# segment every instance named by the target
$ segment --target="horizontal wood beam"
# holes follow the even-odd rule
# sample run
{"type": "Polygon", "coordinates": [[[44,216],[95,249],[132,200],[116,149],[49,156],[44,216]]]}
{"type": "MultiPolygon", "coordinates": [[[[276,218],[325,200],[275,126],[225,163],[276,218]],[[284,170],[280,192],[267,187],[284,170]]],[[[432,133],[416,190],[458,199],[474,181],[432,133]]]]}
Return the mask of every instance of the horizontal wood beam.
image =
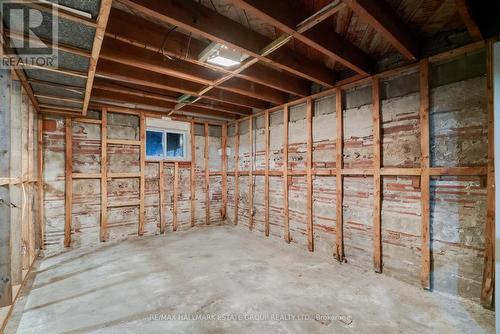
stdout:
{"type": "Polygon", "coordinates": [[[414,61],[418,59],[419,52],[417,42],[400,18],[385,0],[376,1],[370,0],[343,0],[353,11],[357,15],[359,16],[360,20],[365,22],[371,26],[389,42],[395,48],[404,56],[408,59],[414,61]]]}
{"type": "Polygon", "coordinates": [[[100,57],[102,59],[140,68],[151,71],[206,85],[210,84],[215,80],[220,79],[220,75],[210,69],[185,62],[181,60],[171,60],[157,52],[150,51],[109,37],[105,37],[100,57]]]}
{"type": "MultiPolygon", "coordinates": [[[[112,8],[106,34],[109,37],[117,39],[126,43],[132,45],[165,55],[169,57],[199,65],[220,73],[230,73],[230,71],[207,63],[198,61],[198,56],[209,44],[201,41],[174,30],[169,32],[167,41],[165,38],[165,28],[138,16],[133,15],[117,9],[112,8]]],[[[308,82],[285,72],[278,71],[268,66],[260,64],[256,64],[235,76],[273,88],[298,96],[304,97],[309,94],[310,86],[308,82]]]]}
{"type": "MultiPolygon", "coordinates": [[[[117,62],[125,65],[132,66],[146,70],[167,75],[189,81],[205,85],[210,85],[222,77],[219,74],[205,67],[179,60],[171,60],[156,52],[151,51],[128,44],[112,38],[106,37],[104,43],[100,58],[108,61],[117,62]]],[[[276,104],[281,104],[287,101],[289,95],[278,90],[238,78],[234,78],[227,81],[218,87],[224,90],[230,91],[276,104]]]]}
{"type": "MultiPolygon", "coordinates": [[[[117,92],[110,93],[109,91],[104,90],[94,87],[92,94],[92,98],[105,99],[111,101],[118,101],[126,103],[130,103],[154,107],[160,107],[171,110],[175,110],[176,102],[171,102],[151,99],[150,97],[143,97],[127,93],[117,92]]],[[[185,105],[179,113],[183,111],[207,116],[207,115],[221,118],[232,119],[236,118],[234,114],[200,107],[196,105],[185,105]]]]}
{"type": "MultiPolygon", "coordinates": [[[[101,60],[98,66],[97,73],[98,77],[120,82],[129,83],[160,89],[172,91],[193,96],[198,96],[198,91],[202,89],[202,85],[185,80],[150,71],[142,70],[134,67],[108,61],[109,60],[101,60]]],[[[203,95],[207,98],[218,101],[225,102],[245,107],[260,109],[266,109],[270,105],[263,101],[238,94],[217,89],[214,89],[203,95]]]]}
{"type": "MultiPolygon", "coordinates": [[[[177,104],[177,98],[170,96],[126,87],[114,84],[101,79],[98,79],[94,85],[94,91],[105,91],[110,94],[106,94],[102,93],[100,97],[113,97],[113,93],[118,93],[160,101],[177,104]]],[[[235,106],[233,107],[227,107],[215,104],[216,103],[203,103],[201,99],[193,105],[199,108],[203,108],[208,112],[216,111],[235,115],[246,116],[251,114],[251,110],[235,106]]]]}
{"type": "Polygon", "coordinates": [[[328,87],[334,85],[336,80],[333,72],[322,64],[308,60],[293,51],[281,48],[266,57],[261,55],[262,51],[272,40],[234,21],[203,6],[199,6],[195,1],[187,0],[170,0],[161,2],[150,0],[119,0],[126,6],[133,11],[140,13],[165,23],[173,25],[206,38],[240,50],[250,56],[306,79],[328,87]],[[193,13],[196,13],[196,20],[193,20],[193,13]]]}

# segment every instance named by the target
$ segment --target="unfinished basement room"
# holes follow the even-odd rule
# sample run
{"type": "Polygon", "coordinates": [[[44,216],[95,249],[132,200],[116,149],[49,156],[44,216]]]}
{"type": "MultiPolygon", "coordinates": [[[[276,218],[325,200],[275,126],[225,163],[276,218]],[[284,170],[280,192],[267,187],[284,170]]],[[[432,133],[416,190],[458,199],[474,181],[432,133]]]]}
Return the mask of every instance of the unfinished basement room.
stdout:
{"type": "Polygon", "coordinates": [[[151,333],[301,333],[384,333],[500,333],[500,319],[495,317],[496,245],[500,240],[500,229],[495,228],[496,197],[494,156],[500,149],[500,1],[444,0],[0,0],[1,27],[0,102],[0,334],[151,333]]]}

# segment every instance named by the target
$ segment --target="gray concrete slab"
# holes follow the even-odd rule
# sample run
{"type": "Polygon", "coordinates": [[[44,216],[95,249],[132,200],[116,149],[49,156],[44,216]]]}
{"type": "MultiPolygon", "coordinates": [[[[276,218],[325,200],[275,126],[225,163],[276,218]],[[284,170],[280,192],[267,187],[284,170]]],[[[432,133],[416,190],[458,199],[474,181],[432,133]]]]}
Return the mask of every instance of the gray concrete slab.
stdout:
{"type": "Polygon", "coordinates": [[[47,258],[38,263],[6,329],[7,333],[260,333],[494,333],[494,314],[469,301],[437,293],[430,293],[396,280],[346,264],[341,264],[290,245],[233,227],[201,227],[165,236],[135,237],[124,242],[102,244],[95,248],[77,249],[47,258]],[[225,317],[224,321],[214,320],[217,316],[225,317]]]}

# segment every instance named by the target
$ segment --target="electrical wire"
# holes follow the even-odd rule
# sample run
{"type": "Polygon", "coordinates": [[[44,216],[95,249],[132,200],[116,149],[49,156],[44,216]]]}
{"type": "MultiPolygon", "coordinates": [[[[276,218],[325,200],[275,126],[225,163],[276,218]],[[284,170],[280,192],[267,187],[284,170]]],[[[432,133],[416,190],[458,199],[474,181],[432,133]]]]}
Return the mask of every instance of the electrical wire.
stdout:
{"type": "Polygon", "coordinates": [[[162,44],[162,46],[160,50],[163,56],[171,60],[175,60],[174,58],[165,53],[165,48],[168,37],[172,32],[178,28],[177,26],[173,26],[167,33],[164,38],[164,40],[162,44]]]}

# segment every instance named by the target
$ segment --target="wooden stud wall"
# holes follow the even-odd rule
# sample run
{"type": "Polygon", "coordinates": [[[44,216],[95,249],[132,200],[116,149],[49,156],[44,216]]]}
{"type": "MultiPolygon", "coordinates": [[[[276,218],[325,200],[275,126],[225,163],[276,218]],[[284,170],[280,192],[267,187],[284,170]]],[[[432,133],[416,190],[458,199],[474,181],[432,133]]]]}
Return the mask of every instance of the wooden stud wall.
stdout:
{"type": "Polygon", "coordinates": [[[235,134],[236,138],[235,139],[235,173],[234,171],[235,182],[234,209],[234,225],[238,225],[238,221],[239,199],[239,145],[240,141],[239,137],[240,127],[240,123],[241,122],[237,121],[235,127],[236,125],[235,134]]]}
{"type": "Polygon", "coordinates": [[[222,137],[221,141],[222,155],[222,192],[222,207],[221,216],[224,221],[226,219],[227,207],[227,150],[227,124],[222,124],[222,137]]]}
{"type": "Polygon", "coordinates": [[[72,119],[68,117],[65,122],[65,140],[66,144],[65,167],[66,165],[65,174],[65,216],[64,239],[64,247],[70,247],[71,243],[71,238],[72,226],[71,222],[72,218],[72,119]]]}
{"type": "MultiPolygon", "coordinates": [[[[10,187],[18,187],[23,195],[16,201],[9,197],[8,201],[1,205],[7,205],[12,204],[16,206],[16,210],[20,210],[19,220],[14,222],[19,224],[17,232],[20,236],[20,247],[24,248],[20,260],[12,270],[19,271],[20,276],[6,284],[5,294],[0,309],[0,334],[4,330],[11,315],[15,302],[20,295],[21,287],[24,283],[38,255],[40,249],[44,249],[45,245],[44,217],[43,138],[43,115],[35,113],[38,106],[32,105],[32,96],[21,79],[19,94],[16,104],[5,104],[10,117],[14,116],[13,112],[27,112],[27,124],[21,118],[20,122],[21,129],[18,141],[21,147],[13,149],[10,144],[8,149],[13,151],[20,148],[19,155],[20,163],[13,174],[13,166],[9,164],[3,177],[0,177],[0,186],[5,186],[10,193],[10,187]],[[22,95],[26,95],[28,99],[24,100],[22,95]],[[35,141],[37,146],[35,151],[35,141]],[[36,196],[34,192],[36,186],[36,196]]],[[[9,92],[13,92],[14,81],[19,81],[18,72],[13,71],[10,80],[10,87],[9,92]]],[[[9,96],[1,94],[4,99],[9,96]]],[[[21,113],[16,116],[21,117],[21,113]]]]}
{"type": "Polygon", "coordinates": [[[378,78],[374,76],[372,84],[372,116],[373,138],[373,145],[374,149],[373,160],[373,166],[374,170],[373,177],[374,195],[373,193],[374,205],[373,213],[374,251],[374,255],[373,259],[375,272],[382,273],[382,251],[381,228],[381,176],[380,172],[381,164],[381,119],[380,82],[378,78]]]}
{"type": "Polygon", "coordinates": [[[196,206],[195,208],[196,200],[196,154],[195,131],[195,123],[191,121],[191,159],[190,178],[190,182],[191,204],[191,226],[193,227],[195,226],[196,212],[196,206]]]}
{"type": "MultiPolygon", "coordinates": [[[[101,179],[101,208],[100,231],[100,241],[108,241],[108,208],[135,206],[139,207],[138,235],[144,235],[145,211],[145,175],[146,153],[145,143],[146,137],[146,116],[150,116],[146,112],[117,107],[103,107],[101,111],[101,120],[82,118],[66,118],[66,142],[71,144],[66,146],[66,156],[70,159],[66,159],[66,178],[70,181],[66,183],[66,192],[70,195],[65,197],[65,247],[71,247],[71,228],[72,179],[101,179]],[[92,124],[97,124],[101,126],[101,173],[72,173],[72,135],[71,128],[73,122],[92,124]],[[114,173],[108,173],[107,168],[108,161],[107,156],[107,148],[108,144],[140,146],[140,171],[133,173],[124,172],[114,173]],[[140,120],[140,140],[108,139],[107,117],[108,113],[118,113],[138,116],[140,120]],[[108,204],[107,183],[111,178],[140,178],[140,200],[117,203],[112,205],[108,204]]],[[[161,235],[166,232],[165,206],[165,179],[164,170],[165,164],[173,164],[174,169],[173,222],[173,231],[177,230],[178,226],[179,174],[179,162],[158,161],[159,167],[159,196],[160,230],[161,235]]],[[[191,226],[195,226],[196,186],[196,165],[195,122],[191,120],[191,159],[190,163],[191,219],[191,226]]],[[[208,166],[208,144],[208,128],[212,123],[204,121],[205,133],[204,161],[206,167],[204,172],[205,178],[206,208],[206,223],[209,224],[210,211],[209,180],[210,175],[221,175],[227,182],[224,170],[227,170],[227,159],[223,163],[221,172],[210,172],[208,166]]],[[[223,128],[222,144],[227,146],[227,125],[212,124],[223,128]]],[[[221,215],[224,220],[225,215],[221,215]]]]}
{"type": "Polygon", "coordinates": [[[336,90],[336,160],[336,167],[335,171],[336,179],[336,241],[335,254],[338,261],[343,263],[344,259],[343,232],[343,178],[342,174],[343,162],[343,114],[342,91],[340,88],[336,90]]]}
{"type": "MultiPolygon", "coordinates": [[[[209,171],[209,123],[204,121],[205,144],[204,142],[206,224],[210,224],[210,175],[222,175],[223,202],[222,217],[226,217],[227,203],[227,175],[234,175],[235,183],[234,210],[234,224],[238,224],[239,206],[239,175],[249,175],[249,226],[253,228],[253,198],[254,188],[253,179],[255,175],[265,175],[265,236],[269,235],[269,176],[278,176],[283,178],[284,238],[288,244],[291,240],[289,221],[289,176],[305,176],[307,184],[307,223],[308,247],[310,251],[314,251],[313,208],[313,179],[315,175],[336,176],[336,242],[334,255],[340,262],[344,262],[343,217],[343,177],[347,175],[354,176],[373,176],[374,198],[373,232],[374,236],[373,259],[375,272],[382,272],[381,211],[381,177],[386,176],[414,176],[420,178],[422,208],[421,283],[424,288],[430,288],[430,182],[432,176],[487,176],[488,192],[488,213],[485,237],[486,242],[484,278],[481,299],[483,305],[491,305],[494,288],[494,198],[493,130],[491,53],[491,42],[488,46],[489,141],[489,157],[487,166],[473,167],[434,168],[430,166],[429,97],[429,62],[440,61],[474,50],[484,46],[480,43],[422,60],[418,65],[420,76],[420,104],[421,149],[422,153],[420,168],[383,168],[381,162],[381,120],[380,79],[406,73],[415,69],[414,64],[380,74],[354,82],[350,82],[326,91],[251,115],[236,121],[235,160],[235,171],[227,171],[227,158],[224,153],[227,142],[227,125],[222,125],[222,171],[213,172],[209,171]],[[372,82],[374,159],[372,168],[343,168],[343,91],[372,82]],[[313,168],[312,159],[313,146],[312,137],[313,107],[315,99],[336,94],[336,168],[317,170],[313,168]],[[303,102],[307,102],[307,165],[305,170],[291,170],[288,165],[289,107],[303,102]],[[269,130],[270,112],[283,110],[283,163],[282,170],[269,170],[269,155],[270,137],[269,130]],[[254,120],[264,114],[265,119],[265,170],[254,171],[254,120]],[[250,120],[250,171],[239,171],[240,123],[245,120],[250,120]]],[[[102,121],[79,119],[73,121],[102,124],[102,132],[101,174],[73,174],[71,163],[66,162],[66,193],[71,195],[71,178],[100,178],[102,189],[101,240],[105,242],[107,233],[107,180],[111,177],[139,177],[141,181],[140,199],[137,204],[140,208],[138,235],[144,233],[145,145],[145,113],[112,107],[112,110],[102,109],[102,121]],[[141,121],[141,135],[139,141],[129,141],[121,143],[141,146],[141,173],[122,173],[108,174],[106,169],[107,161],[107,144],[119,142],[107,139],[107,129],[106,116],[108,111],[138,115],[141,121]]],[[[195,167],[196,156],[195,151],[194,121],[191,121],[191,226],[195,225],[196,176],[195,167]]],[[[65,246],[71,245],[71,196],[66,197],[65,246]]],[[[174,231],[177,227],[177,212],[179,165],[174,163],[174,231]]],[[[66,155],[71,158],[71,126],[72,120],[68,117],[66,125],[66,155]]],[[[163,191],[160,193],[160,206],[164,205],[163,191]]],[[[160,165],[160,181],[163,185],[162,163],[160,165]]],[[[164,230],[166,222],[162,221],[159,226],[164,230]]]]}
{"type": "Polygon", "coordinates": [[[270,122],[270,116],[269,112],[265,112],[265,117],[265,173],[264,188],[265,222],[265,235],[269,237],[270,229],[269,215],[270,207],[269,183],[269,161],[270,139],[270,128],[269,130],[270,122]]]}
{"type": "MultiPolygon", "coordinates": [[[[488,220],[485,233],[486,239],[485,265],[481,300],[483,305],[491,307],[494,285],[494,201],[493,112],[491,68],[491,50],[489,50],[488,71],[489,117],[489,155],[488,166],[476,167],[430,167],[429,92],[429,62],[442,61],[484,48],[484,43],[475,43],[470,45],[425,59],[419,63],[392,70],[353,82],[342,84],[335,88],[248,116],[235,121],[236,127],[236,167],[234,172],[228,171],[227,175],[234,175],[236,194],[238,194],[238,176],[243,175],[265,175],[265,236],[269,235],[269,176],[281,176],[283,181],[284,228],[285,240],[288,244],[291,240],[289,221],[289,176],[306,176],[307,186],[307,229],[309,250],[314,251],[314,234],[312,222],[313,193],[312,180],[315,175],[336,176],[336,242],[334,254],[338,261],[344,262],[343,219],[343,176],[373,176],[374,202],[373,231],[374,237],[373,254],[374,270],[380,274],[383,268],[381,230],[382,176],[419,176],[421,189],[422,220],[421,277],[422,287],[426,289],[430,288],[430,235],[429,231],[430,217],[430,176],[488,176],[488,220]],[[414,71],[417,65],[420,75],[420,95],[421,159],[421,168],[382,168],[381,145],[381,103],[380,80],[414,71]],[[343,91],[355,87],[366,85],[372,83],[374,159],[372,168],[343,168],[343,91]],[[336,168],[317,170],[312,167],[312,124],[313,104],[316,99],[336,94],[336,168]],[[238,169],[239,123],[248,119],[252,125],[253,120],[263,114],[265,118],[265,146],[265,170],[243,172],[238,169]],[[307,165],[305,170],[289,170],[288,163],[289,107],[306,102],[307,138],[307,165]],[[283,163],[282,170],[269,170],[269,113],[283,110],[283,163]]],[[[235,222],[238,222],[238,200],[235,199],[235,222]]],[[[249,186],[249,198],[252,198],[253,187],[249,186]]]]}
{"type": "Polygon", "coordinates": [[[249,178],[249,184],[248,182],[249,190],[248,212],[249,216],[249,227],[251,231],[253,229],[254,221],[254,212],[253,208],[254,196],[254,179],[253,175],[254,165],[254,143],[253,128],[254,118],[249,118],[249,157],[250,161],[249,178]]]}
{"type": "Polygon", "coordinates": [[[206,211],[206,215],[205,217],[206,221],[206,225],[210,225],[210,189],[209,185],[210,181],[210,176],[209,171],[210,173],[209,164],[209,144],[208,140],[209,136],[209,125],[206,121],[204,124],[204,132],[205,136],[204,145],[204,157],[205,179],[205,193],[206,211]]]}
{"type": "Polygon", "coordinates": [[[165,201],[165,190],[164,183],[165,185],[164,172],[164,162],[160,160],[159,165],[159,204],[160,226],[160,234],[165,234],[165,230],[166,224],[165,214],[166,214],[164,205],[165,201]]]}
{"type": "Polygon", "coordinates": [[[308,248],[309,251],[314,251],[314,245],[313,222],[313,175],[312,173],[313,149],[313,103],[312,99],[308,99],[306,108],[307,108],[306,114],[307,132],[307,155],[306,159],[307,169],[307,222],[308,248]]]}
{"type": "Polygon", "coordinates": [[[288,105],[284,105],[284,115],[283,134],[284,138],[283,150],[283,187],[284,195],[283,193],[284,203],[284,227],[285,241],[290,244],[291,240],[289,221],[289,194],[288,163],[288,148],[289,116],[289,109],[288,105]]]}
{"type": "Polygon", "coordinates": [[[429,64],[427,60],[422,60],[420,64],[420,117],[421,139],[421,194],[422,218],[421,222],[422,244],[422,266],[421,279],[422,287],[426,289],[430,289],[430,265],[431,261],[430,256],[430,175],[429,171],[430,165],[430,152],[429,107],[429,64]]]}
{"type": "Polygon", "coordinates": [[[493,89],[494,83],[493,60],[493,42],[490,40],[487,45],[487,83],[488,105],[488,155],[487,178],[487,220],[485,230],[485,256],[481,297],[481,302],[482,306],[490,309],[494,308],[495,270],[495,180],[495,170],[494,155],[495,149],[494,144],[494,93],[493,89]]]}

